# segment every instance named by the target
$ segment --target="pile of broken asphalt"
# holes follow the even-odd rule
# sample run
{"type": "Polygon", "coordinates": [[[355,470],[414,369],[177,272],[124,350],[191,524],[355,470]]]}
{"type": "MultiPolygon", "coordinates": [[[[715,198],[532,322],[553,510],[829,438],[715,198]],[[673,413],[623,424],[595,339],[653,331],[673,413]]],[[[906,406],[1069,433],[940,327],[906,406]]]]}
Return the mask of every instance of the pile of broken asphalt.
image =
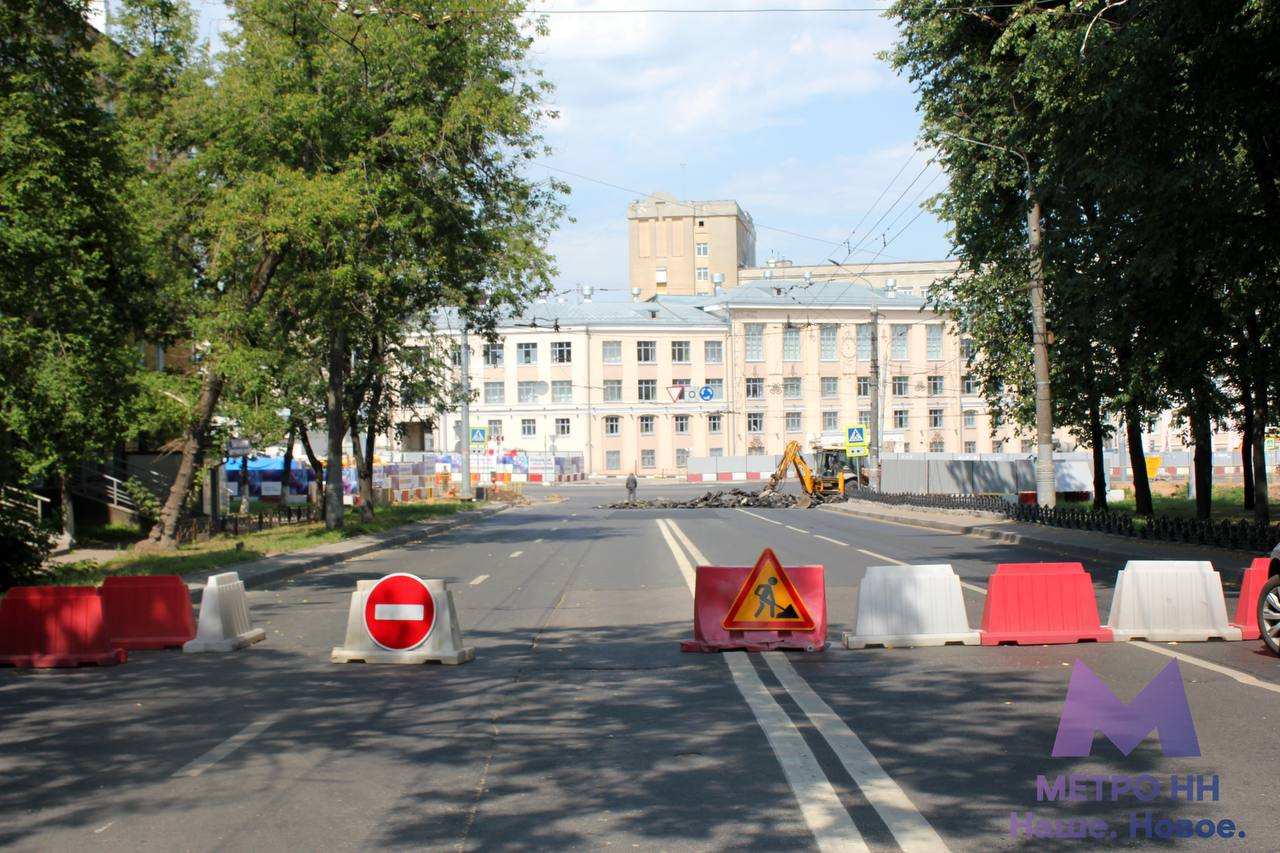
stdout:
{"type": "MultiPolygon", "coordinates": [[[[804,505],[801,495],[766,488],[755,492],[736,488],[723,491],[709,491],[699,497],[687,500],[666,499],[622,501],[601,506],[596,508],[623,509],[680,509],[749,507],[772,508],[790,508],[804,505]]],[[[810,498],[811,505],[843,501],[844,497],[838,494],[810,498]]]]}

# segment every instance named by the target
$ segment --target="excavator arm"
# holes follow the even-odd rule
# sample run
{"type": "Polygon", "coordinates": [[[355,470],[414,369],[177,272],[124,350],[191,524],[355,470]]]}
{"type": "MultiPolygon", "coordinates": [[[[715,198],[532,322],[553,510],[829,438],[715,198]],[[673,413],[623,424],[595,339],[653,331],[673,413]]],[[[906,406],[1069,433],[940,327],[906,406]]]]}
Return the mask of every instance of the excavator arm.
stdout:
{"type": "Polygon", "coordinates": [[[792,441],[787,444],[778,467],[769,482],[769,490],[776,490],[786,476],[788,469],[794,466],[797,475],[805,495],[808,500],[802,499],[802,506],[808,506],[815,494],[815,482],[812,470],[804,459],[799,442],[792,441]]]}

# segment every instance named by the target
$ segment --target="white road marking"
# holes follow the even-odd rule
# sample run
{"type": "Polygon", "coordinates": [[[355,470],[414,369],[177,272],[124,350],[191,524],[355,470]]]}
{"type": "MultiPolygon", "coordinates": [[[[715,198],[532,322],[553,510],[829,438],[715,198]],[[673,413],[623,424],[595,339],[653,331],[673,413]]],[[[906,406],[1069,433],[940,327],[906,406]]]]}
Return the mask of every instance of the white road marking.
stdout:
{"type": "Polygon", "coordinates": [[[784,522],[777,521],[739,507],[739,511],[758,519],[776,525],[782,526],[784,522]]]}
{"type": "Polygon", "coordinates": [[[198,777],[215,764],[230,755],[276,722],[282,715],[275,714],[254,722],[172,774],[174,778],[184,777],[189,778],[198,777]]]}
{"type": "Polygon", "coordinates": [[[93,834],[99,834],[105,831],[114,825],[115,821],[111,821],[103,826],[97,829],[93,830],[93,834]]]}
{"type": "Polygon", "coordinates": [[[1128,644],[1140,647],[1152,652],[1176,659],[1229,677],[1245,685],[1255,687],[1275,693],[1280,693],[1280,685],[1264,681],[1244,672],[1232,668],[1168,649],[1145,641],[1133,641],[1128,644]]]}
{"type": "Polygon", "coordinates": [[[674,524],[665,519],[657,519],[656,522],[662,535],[675,558],[678,567],[691,593],[694,594],[695,584],[695,576],[693,567],[684,553],[676,542],[666,524],[674,524]]]}
{"type": "Polygon", "coordinates": [[[762,655],[780,682],[828,743],[869,802],[881,817],[904,851],[944,851],[948,849],[943,840],[915,807],[905,793],[883,768],[861,740],[796,671],[784,653],[768,652],[762,655]]]}
{"type": "Polygon", "coordinates": [[[422,621],[424,617],[424,606],[419,604],[375,604],[374,620],[397,621],[422,621]]]}
{"type": "Polygon", "coordinates": [[[807,535],[808,535],[810,531],[790,525],[785,525],[787,529],[807,535]]]}
{"type": "Polygon", "coordinates": [[[491,576],[487,574],[481,574],[468,583],[469,585],[476,586],[480,585],[488,579],[491,576]]]}
{"type": "Polygon", "coordinates": [[[844,542],[821,534],[813,534],[815,537],[840,546],[848,547],[849,543],[844,542]]]}
{"type": "Polygon", "coordinates": [[[987,595],[987,590],[983,587],[961,580],[961,586],[982,595],[987,595]]]}
{"type": "Polygon", "coordinates": [[[724,656],[737,688],[747,703],[771,746],[798,803],[801,814],[813,835],[821,851],[861,851],[869,849],[847,810],[801,734],[786,712],[773,697],[744,652],[725,652],[724,656]]]}
{"type": "Polygon", "coordinates": [[[705,556],[694,544],[674,520],[668,519],[668,523],[672,530],[699,565],[709,565],[710,561],[705,556]]]}
{"type": "Polygon", "coordinates": [[[518,557],[523,554],[523,550],[518,550],[513,552],[509,555],[509,559],[513,559],[518,557]]]}
{"type": "Polygon", "coordinates": [[[540,537],[537,539],[535,539],[533,544],[537,544],[542,542],[544,538],[540,537]]]}
{"type": "Polygon", "coordinates": [[[883,560],[889,563],[899,565],[906,565],[906,562],[875,552],[865,549],[858,548],[858,551],[863,554],[878,559],[883,560]]]}

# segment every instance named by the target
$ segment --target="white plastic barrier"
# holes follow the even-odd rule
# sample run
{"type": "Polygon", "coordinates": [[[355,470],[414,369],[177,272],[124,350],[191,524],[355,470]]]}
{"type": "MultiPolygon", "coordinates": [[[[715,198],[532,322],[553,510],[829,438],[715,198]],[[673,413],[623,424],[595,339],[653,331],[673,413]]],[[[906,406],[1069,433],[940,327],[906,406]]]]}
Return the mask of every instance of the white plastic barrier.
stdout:
{"type": "Polygon", "coordinates": [[[265,639],[264,629],[254,629],[251,624],[246,592],[243,583],[235,571],[209,576],[202,594],[196,637],[183,645],[183,651],[189,653],[214,652],[228,652],[240,649],[265,639]]]}
{"type": "Polygon", "coordinates": [[[1220,576],[1209,561],[1128,561],[1118,576],[1107,626],[1111,628],[1117,641],[1128,640],[1171,641],[1241,640],[1241,630],[1229,624],[1220,576]]]}
{"type": "Polygon", "coordinates": [[[434,603],[434,621],[429,634],[420,646],[404,651],[391,651],[378,646],[369,636],[364,623],[365,598],[378,581],[361,579],[351,597],[345,642],[342,647],[335,647],[331,653],[331,662],[338,663],[362,662],[370,663],[420,664],[432,661],[452,665],[464,663],[475,658],[475,647],[464,647],[452,595],[443,579],[423,579],[434,603]]]}
{"type": "Polygon", "coordinates": [[[950,564],[874,566],[868,568],[859,586],[854,631],[843,634],[846,648],[859,649],[874,646],[940,646],[948,644],[978,645],[981,634],[969,627],[960,581],[950,564]]]}

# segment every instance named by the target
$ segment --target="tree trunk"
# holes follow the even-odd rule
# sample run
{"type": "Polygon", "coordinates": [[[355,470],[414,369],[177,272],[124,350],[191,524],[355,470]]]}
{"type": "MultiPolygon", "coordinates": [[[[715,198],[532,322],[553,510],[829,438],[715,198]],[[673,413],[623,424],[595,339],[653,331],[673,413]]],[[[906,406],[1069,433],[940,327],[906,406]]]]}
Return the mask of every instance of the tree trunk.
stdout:
{"type": "MultiPolygon", "coordinates": [[[[171,549],[176,546],[176,532],[184,501],[202,464],[206,436],[226,379],[213,365],[209,365],[202,381],[200,394],[195,409],[188,423],[183,443],[182,457],[174,482],[156,523],[147,539],[134,547],[139,550],[171,549]]],[[[255,308],[262,299],[284,255],[284,248],[265,250],[251,277],[250,286],[242,307],[247,312],[255,308]]]]}
{"type": "Polygon", "coordinates": [[[342,445],[346,431],[344,423],[344,405],[345,375],[348,368],[345,330],[335,330],[330,338],[326,392],[327,462],[326,471],[325,502],[325,522],[327,530],[340,529],[343,525],[342,445]]]}
{"type": "Polygon", "coordinates": [[[374,496],[372,486],[372,454],[366,454],[360,438],[357,419],[353,417],[351,421],[350,434],[354,463],[357,473],[358,489],[361,503],[360,510],[361,520],[365,522],[372,521],[374,516],[373,505],[374,496]]]}
{"type": "Polygon", "coordinates": [[[76,540],[76,528],[74,508],[71,492],[71,475],[64,471],[60,477],[60,498],[63,534],[68,548],[74,547],[76,540]]]}
{"type": "MultiPolygon", "coordinates": [[[[1106,492],[1106,476],[1104,452],[1105,437],[1098,396],[1092,393],[1089,402],[1089,424],[1093,471],[1093,509],[1105,511],[1107,507],[1106,492]]],[[[1090,368],[1090,385],[1092,391],[1092,369],[1090,368]]]]}
{"type": "Polygon", "coordinates": [[[288,506],[288,497],[291,491],[293,454],[296,430],[296,425],[291,421],[289,427],[286,442],[286,450],[284,456],[281,483],[281,492],[280,501],[282,506],[288,506]]]}
{"type": "Polygon", "coordinates": [[[1253,409],[1252,390],[1247,377],[1241,384],[1241,465],[1243,485],[1243,509],[1253,511],[1255,504],[1255,489],[1252,453],[1254,413],[1253,409]]]}
{"type": "Polygon", "coordinates": [[[1150,487],[1145,464],[1145,456],[1142,444],[1141,415],[1135,403],[1125,403],[1124,414],[1129,460],[1132,473],[1135,501],[1135,511],[1143,515],[1153,515],[1153,508],[1150,487]]]}
{"type": "Polygon", "coordinates": [[[378,414],[382,399],[383,385],[380,361],[382,354],[378,341],[376,337],[369,356],[375,363],[371,366],[374,372],[367,403],[368,416],[365,434],[364,463],[361,467],[361,490],[363,495],[367,487],[369,497],[367,518],[362,510],[362,519],[372,520],[374,513],[372,478],[372,471],[374,463],[375,435],[374,427],[378,420],[378,414]]]}
{"type": "Polygon", "coordinates": [[[1192,437],[1194,442],[1193,471],[1195,491],[1196,517],[1203,520],[1210,519],[1212,512],[1212,420],[1202,398],[1193,406],[1190,415],[1192,437]]]}
{"type": "Polygon", "coordinates": [[[1268,391],[1265,371],[1257,367],[1259,360],[1255,360],[1253,397],[1255,405],[1252,438],[1252,457],[1254,484],[1254,517],[1257,522],[1270,523],[1269,508],[1268,473],[1266,464],[1265,447],[1266,427],[1269,421],[1269,406],[1268,391]]]}
{"type": "Polygon", "coordinates": [[[308,430],[303,426],[299,425],[298,434],[318,489],[323,503],[324,487],[324,466],[315,453],[309,439],[308,430]]]}

